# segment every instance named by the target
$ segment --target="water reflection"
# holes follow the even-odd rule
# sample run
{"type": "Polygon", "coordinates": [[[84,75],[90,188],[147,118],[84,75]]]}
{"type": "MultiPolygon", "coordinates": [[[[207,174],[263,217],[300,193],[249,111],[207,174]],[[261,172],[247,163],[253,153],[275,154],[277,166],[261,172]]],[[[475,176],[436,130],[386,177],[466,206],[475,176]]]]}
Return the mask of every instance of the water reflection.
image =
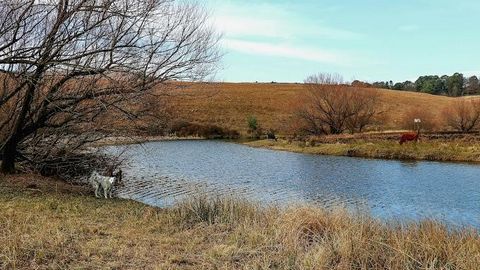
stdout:
{"type": "MultiPolygon", "coordinates": [[[[215,194],[231,194],[266,203],[285,204],[295,202],[310,202],[329,207],[345,204],[350,207],[361,208],[368,206],[372,214],[385,219],[400,218],[404,220],[415,220],[425,217],[432,217],[457,224],[466,224],[480,226],[480,166],[465,164],[427,162],[406,162],[339,157],[317,156],[250,148],[234,144],[215,141],[174,141],[172,142],[158,142],[129,146],[125,153],[131,160],[124,174],[128,181],[125,187],[119,191],[120,196],[137,200],[153,205],[168,206],[187,195],[200,193],[215,194]]],[[[123,147],[108,147],[107,151],[120,152],[123,147]]]]}
{"type": "Polygon", "coordinates": [[[408,167],[414,167],[418,166],[419,162],[420,161],[412,160],[402,160],[400,161],[399,161],[403,166],[408,167]]]}

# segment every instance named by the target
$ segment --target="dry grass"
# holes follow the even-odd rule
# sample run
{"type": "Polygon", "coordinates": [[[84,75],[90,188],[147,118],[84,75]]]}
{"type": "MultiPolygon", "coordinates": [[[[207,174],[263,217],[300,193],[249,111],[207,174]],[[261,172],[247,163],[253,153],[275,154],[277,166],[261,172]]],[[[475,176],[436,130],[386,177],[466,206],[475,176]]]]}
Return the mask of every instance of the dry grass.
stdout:
{"type": "Polygon", "coordinates": [[[361,140],[357,140],[344,143],[338,143],[340,142],[310,144],[309,142],[297,141],[291,142],[284,140],[280,140],[277,142],[269,140],[259,140],[261,141],[245,142],[244,144],[250,146],[267,148],[277,150],[311,154],[329,155],[359,157],[386,159],[413,160],[447,161],[468,162],[480,162],[480,143],[476,142],[460,141],[443,141],[435,140],[399,145],[398,141],[384,140],[371,141],[361,140]]]}
{"type": "MultiPolygon", "coordinates": [[[[305,92],[305,87],[301,84],[232,83],[211,83],[209,84],[194,84],[178,89],[168,91],[169,95],[164,98],[165,104],[169,104],[173,116],[182,120],[204,124],[212,124],[246,133],[248,128],[247,123],[248,116],[253,115],[257,117],[260,125],[266,129],[273,128],[283,134],[293,134],[295,127],[295,114],[305,92]]],[[[446,127],[442,117],[442,111],[456,100],[465,98],[454,98],[442,96],[437,96],[421,93],[395,91],[380,89],[371,89],[378,92],[378,107],[376,111],[384,112],[381,116],[381,122],[378,128],[383,129],[403,129],[405,118],[413,111],[428,111],[435,121],[435,126],[441,129],[446,127]]]]}
{"type": "MultiPolygon", "coordinates": [[[[133,118],[118,111],[99,118],[96,122],[86,124],[82,127],[88,129],[98,128],[111,131],[117,134],[132,135],[132,123],[137,127],[136,132],[143,131],[140,135],[159,135],[169,123],[166,119],[173,121],[185,121],[205,125],[216,125],[226,129],[237,130],[246,136],[248,128],[247,121],[248,116],[255,116],[263,129],[273,129],[284,135],[295,133],[298,129],[298,119],[296,113],[304,100],[306,91],[304,84],[236,83],[198,83],[194,84],[176,83],[171,87],[159,87],[154,90],[154,95],[147,95],[141,99],[130,100],[129,108],[143,116],[133,118]]],[[[377,117],[373,130],[393,130],[404,129],[412,121],[411,117],[426,118],[425,127],[442,130],[448,128],[446,121],[441,114],[457,100],[470,99],[475,99],[479,97],[464,97],[456,98],[411,92],[380,89],[368,89],[378,94],[378,107],[374,110],[382,113],[377,117]]],[[[5,112],[0,112],[0,117],[5,116],[5,112]]]]}
{"type": "Polygon", "coordinates": [[[284,210],[260,207],[240,200],[195,198],[170,209],[160,209],[125,200],[101,200],[79,193],[81,189],[34,176],[26,176],[21,182],[17,176],[2,180],[0,190],[0,268],[7,269],[184,269],[476,269],[480,263],[480,235],[472,229],[452,230],[432,221],[403,226],[386,225],[363,215],[352,215],[341,209],[330,211],[312,207],[294,207],[284,210]]]}

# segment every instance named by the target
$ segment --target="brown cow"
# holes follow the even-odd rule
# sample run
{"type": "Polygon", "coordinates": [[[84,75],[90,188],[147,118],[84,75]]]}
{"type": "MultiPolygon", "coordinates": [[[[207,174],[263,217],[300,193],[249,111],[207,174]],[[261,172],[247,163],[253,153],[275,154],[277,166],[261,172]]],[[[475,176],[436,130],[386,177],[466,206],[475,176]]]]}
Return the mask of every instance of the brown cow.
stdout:
{"type": "Polygon", "coordinates": [[[419,138],[420,134],[420,129],[418,129],[418,131],[416,133],[412,132],[402,134],[402,135],[399,142],[401,146],[404,143],[409,141],[413,141],[417,142],[419,138]]]}

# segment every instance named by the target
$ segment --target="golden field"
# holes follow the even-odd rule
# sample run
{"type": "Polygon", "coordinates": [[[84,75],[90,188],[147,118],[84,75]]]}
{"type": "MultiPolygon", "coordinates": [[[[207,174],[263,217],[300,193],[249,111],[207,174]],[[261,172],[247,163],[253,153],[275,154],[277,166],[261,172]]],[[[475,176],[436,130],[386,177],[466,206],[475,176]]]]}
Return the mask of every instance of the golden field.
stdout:
{"type": "Polygon", "coordinates": [[[432,221],[404,225],[383,223],[363,214],[353,214],[341,209],[327,210],[311,206],[298,206],[285,209],[267,208],[240,200],[224,198],[196,198],[167,209],[159,209],[128,200],[115,199],[109,200],[97,199],[86,189],[34,175],[0,176],[0,269],[7,269],[477,269],[480,264],[480,236],[475,229],[453,229],[432,221]]]}
{"type": "MultiPolygon", "coordinates": [[[[295,113],[301,105],[301,101],[306,91],[303,84],[263,83],[202,83],[177,86],[174,90],[168,90],[166,95],[161,96],[165,101],[174,118],[181,120],[203,124],[213,124],[222,127],[237,130],[245,134],[247,130],[247,117],[252,115],[256,117],[263,128],[273,128],[281,134],[293,134],[295,131],[293,127],[296,121],[295,113]]],[[[418,117],[422,117],[424,113],[433,120],[428,119],[436,128],[445,129],[445,124],[442,120],[442,111],[450,105],[456,98],[419,93],[381,89],[368,89],[368,91],[374,91],[378,94],[377,110],[381,114],[375,129],[384,130],[391,130],[404,129],[402,121],[408,115],[419,111],[418,117]]],[[[164,93],[165,91],[157,89],[157,93],[164,93]]],[[[366,90],[358,88],[359,92],[366,90]]]]}

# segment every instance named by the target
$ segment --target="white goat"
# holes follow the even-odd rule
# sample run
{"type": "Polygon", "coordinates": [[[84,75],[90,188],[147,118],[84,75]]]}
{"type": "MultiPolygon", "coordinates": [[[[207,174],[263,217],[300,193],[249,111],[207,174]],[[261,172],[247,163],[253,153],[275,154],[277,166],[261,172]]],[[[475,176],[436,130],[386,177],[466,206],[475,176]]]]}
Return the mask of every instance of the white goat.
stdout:
{"type": "Polygon", "coordinates": [[[92,185],[95,191],[95,195],[98,199],[100,187],[103,189],[105,199],[106,198],[112,198],[112,196],[113,186],[116,180],[116,177],[112,177],[104,176],[101,175],[95,171],[94,170],[89,178],[89,181],[92,185]]]}

